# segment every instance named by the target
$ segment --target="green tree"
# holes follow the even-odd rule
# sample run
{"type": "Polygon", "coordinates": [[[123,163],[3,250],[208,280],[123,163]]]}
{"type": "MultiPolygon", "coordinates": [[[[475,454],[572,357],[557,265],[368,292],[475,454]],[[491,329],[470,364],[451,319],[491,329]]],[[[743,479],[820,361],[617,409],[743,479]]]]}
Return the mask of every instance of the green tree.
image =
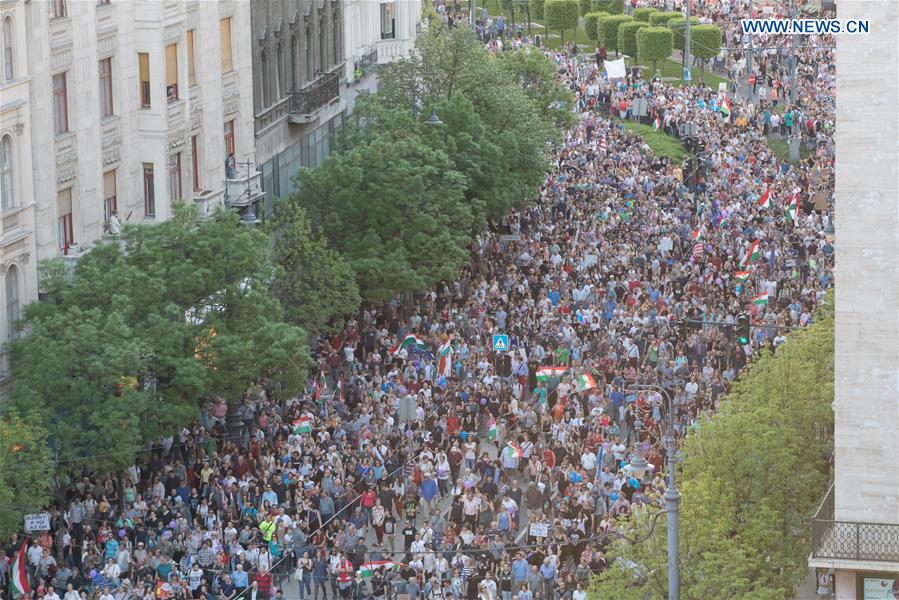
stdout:
{"type": "Polygon", "coordinates": [[[546,30],[559,30],[561,37],[561,43],[564,44],[564,34],[566,29],[576,29],[578,24],[579,10],[580,10],[578,0],[545,0],[544,9],[544,15],[546,30]]]}
{"type": "Polygon", "coordinates": [[[649,23],[653,26],[665,26],[666,23],[672,19],[677,18],[682,18],[681,13],[676,11],[671,11],[667,12],[655,12],[649,15],[649,23]]]}
{"type": "Polygon", "coordinates": [[[599,37],[598,22],[602,17],[609,16],[608,13],[600,12],[590,12],[585,15],[585,31],[588,38],[589,39],[595,42],[599,42],[599,37]]]}
{"type": "Polygon", "coordinates": [[[510,74],[514,82],[523,90],[546,120],[552,123],[558,128],[566,129],[576,124],[577,118],[571,109],[575,98],[570,90],[557,82],[557,64],[542,53],[525,49],[512,52],[505,52],[500,55],[500,64],[505,71],[510,74]]]}
{"type": "MultiPolygon", "coordinates": [[[[671,29],[674,35],[674,48],[682,51],[684,50],[686,21],[685,17],[676,17],[667,21],[665,26],[670,29],[671,29]]],[[[694,26],[699,25],[699,20],[695,17],[691,17],[691,31],[694,26]]]]}
{"type": "Polygon", "coordinates": [[[175,432],[196,417],[197,401],[210,395],[234,400],[253,382],[270,378],[278,381],[287,395],[301,389],[310,362],[306,332],[283,322],[283,310],[268,288],[273,277],[268,238],[263,232],[239,225],[236,213],[221,211],[198,226],[194,208],[176,203],[172,218],[157,225],[125,227],[117,243],[101,243],[80,259],[71,275],[58,259],[41,264],[46,300],[26,306],[23,320],[30,334],[10,344],[15,377],[10,403],[24,415],[36,410],[61,460],[71,460],[103,471],[127,466],[146,440],[175,432]]]}
{"type": "MultiPolygon", "coordinates": [[[[805,578],[811,539],[807,522],[825,494],[831,474],[828,456],[833,449],[834,325],[832,305],[825,305],[816,315],[814,325],[791,334],[775,356],[766,352],[743,374],[723,400],[717,415],[703,422],[699,431],[682,440],[683,464],[679,480],[682,498],[680,521],[682,597],[686,600],[714,598],[746,598],[773,600],[792,596],[797,585],[805,578]]],[[[663,524],[640,544],[619,538],[606,553],[613,567],[594,578],[592,589],[595,597],[623,598],[666,597],[666,534],[663,524]]],[[[631,540],[646,537],[651,521],[647,519],[624,524],[631,540]]]]}
{"type": "Polygon", "coordinates": [[[632,11],[632,15],[635,20],[638,21],[649,23],[649,19],[651,14],[658,12],[656,8],[642,7],[641,8],[637,8],[632,11]]]}
{"type": "Polygon", "coordinates": [[[597,27],[600,33],[600,41],[607,50],[616,50],[616,54],[619,50],[618,43],[618,29],[621,24],[633,21],[632,17],[626,15],[614,14],[608,17],[603,17],[599,19],[597,27]]]}
{"type": "Polygon", "coordinates": [[[637,32],[637,40],[638,54],[640,62],[647,61],[652,61],[653,67],[653,73],[657,73],[657,61],[666,59],[673,53],[673,32],[667,28],[661,27],[646,27],[637,32]]]}
{"type": "Polygon", "coordinates": [[[276,275],[272,290],[284,307],[286,321],[301,327],[313,335],[334,333],[343,327],[345,317],[354,313],[360,304],[360,298],[354,272],[340,254],[327,247],[327,243],[320,233],[313,232],[305,212],[296,202],[281,202],[276,204],[274,218],[270,224],[274,247],[273,259],[280,268],[276,275]]]}
{"type": "Polygon", "coordinates": [[[624,0],[593,0],[592,10],[596,12],[605,12],[609,14],[620,14],[624,13],[624,0]]]}
{"type": "Polygon", "coordinates": [[[579,0],[579,13],[581,17],[585,15],[592,10],[592,4],[593,0],[579,0]]]}
{"type": "Polygon", "coordinates": [[[529,0],[528,6],[531,14],[531,18],[540,20],[544,19],[544,10],[545,0],[529,0]]]}
{"type": "Polygon", "coordinates": [[[638,21],[630,21],[620,24],[618,31],[618,49],[623,53],[636,59],[637,55],[637,32],[641,29],[649,26],[647,23],[638,21]]]}
{"type": "Polygon", "coordinates": [[[50,501],[53,481],[53,466],[47,441],[47,431],[41,426],[39,415],[33,414],[23,417],[15,409],[0,415],[0,531],[7,533],[17,531],[22,528],[24,515],[41,511],[50,501]]]}
{"type": "Polygon", "coordinates": [[[720,51],[722,44],[722,31],[718,26],[711,24],[701,24],[694,27],[691,26],[691,53],[700,59],[700,64],[701,78],[704,74],[704,69],[706,61],[717,56],[720,51]]]}

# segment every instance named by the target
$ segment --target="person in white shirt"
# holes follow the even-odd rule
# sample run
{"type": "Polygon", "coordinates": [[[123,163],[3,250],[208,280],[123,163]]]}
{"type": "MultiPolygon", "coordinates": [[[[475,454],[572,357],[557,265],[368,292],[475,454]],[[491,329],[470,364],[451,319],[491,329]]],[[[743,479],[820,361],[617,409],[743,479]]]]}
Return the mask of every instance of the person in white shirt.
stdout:
{"type": "Polygon", "coordinates": [[[590,449],[585,449],[580,458],[582,467],[586,470],[586,472],[591,474],[595,472],[596,468],[597,460],[597,456],[590,449]]]}

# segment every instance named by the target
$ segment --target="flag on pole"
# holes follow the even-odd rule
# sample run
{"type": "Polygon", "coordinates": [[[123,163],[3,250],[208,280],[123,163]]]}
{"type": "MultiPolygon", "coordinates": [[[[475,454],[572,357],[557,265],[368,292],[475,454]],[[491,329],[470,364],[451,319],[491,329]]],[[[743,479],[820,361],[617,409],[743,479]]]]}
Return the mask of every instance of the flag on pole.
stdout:
{"type": "Polygon", "coordinates": [[[759,259],[759,242],[756,240],[751,244],[743,258],[740,262],[740,266],[745,266],[759,259]]]}
{"type": "Polygon", "coordinates": [[[579,391],[584,391],[588,389],[592,389],[596,387],[596,383],[594,379],[590,373],[584,373],[577,378],[577,386],[579,391]]]}
{"type": "Polygon", "coordinates": [[[725,121],[728,121],[731,115],[731,111],[729,102],[726,95],[721,104],[720,109],[720,113],[725,119],[725,121]]]}
{"type": "Polygon", "coordinates": [[[692,240],[695,242],[699,241],[702,239],[703,233],[702,226],[700,226],[693,232],[692,236],[692,240]]]}
{"type": "Polygon", "coordinates": [[[735,274],[735,278],[738,282],[742,283],[747,281],[751,275],[751,272],[747,271],[736,271],[735,274]]]}
{"type": "Polygon", "coordinates": [[[700,241],[694,244],[692,252],[692,257],[697,260],[704,252],[704,246],[700,241]]]}
{"type": "Polygon", "coordinates": [[[656,131],[657,130],[661,128],[661,122],[659,117],[658,116],[654,119],[653,123],[653,127],[656,131]]]}
{"type": "Polygon", "coordinates": [[[758,206],[762,208],[770,208],[770,192],[767,187],[765,191],[761,196],[758,201],[758,206]]]}
{"type": "Polygon", "coordinates": [[[314,386],[314,400],[319,401],[322,395],[327,388],[325,377],[325,373],[321,372],[319,377],[315,379],[314,386]]]}
{"type": "Polygon", "coordinates": [[[408,334],[404,339],[391,348],[391,354],[398,355],[402,349],[408,352],[420,352],[426,349],[425,343],[413,334],[408,334]]]}
{"type": "Polygon", "coordinates": [[[491,415],[487,423],[488,426],[486,439],[489,441],[496,441],[498,434],[498,430],[495,418],[491,415]]]}
{"type": "Polygon", "coordinates": [[[512,450],[513,453],[519,458],[523,457],[523,452],[519,446],[513,442],[508,442],[507,444],[507,448],[512,450]]]}
{"type": "Polygon", "coordinates": [[[566,373],[567,368],[563,366],[541,366],[536,371],[536,377],[538,381],[546,381],[552,377],[560,377],[566,373]]]}
{"type": "Polygon", "coordinates": [[[30,592],[26,568],[26,549],[28,545],[26,537],[16,555],[10,569],[10,580],[12,596],[14,598],[29,594],[30,592]]]}
{"type": "Polygon", "coordinates": [[[799,205],[799,194],[797,190],[789,197],[785,213],[786,221],[794,225],[794,226],[798,223],[800,210],[799,205]]]}
{"type": "Polygon", "coordinates": [[[767,305],[768,301],[768,295],[767,291],[756,296],[751,299],[751,303],[754,305],[767,305]]]}
{"type": "Polygon", "coordinates": [[[305,414],[293,422],[294,428],[294,433],[298,435],[305,433],[311,433],[311,418],[305,414]]]}
{"type": "Polygon", "coordinates": [[[448,339],[438,350],[437,363],[437,374],[447,377],[451,376],[451,371],[453,348],[452,350],[451,340],[448,339]]]}
{"type": "Polygon", "coordinates": [[[397,571],[402,567],[402,563],[392,561],[382,560],[368,562],[361,565],[358,572],[363,578],[371,578],[377,570],[382,569],[386,572],[392,572],[397,571]]]}

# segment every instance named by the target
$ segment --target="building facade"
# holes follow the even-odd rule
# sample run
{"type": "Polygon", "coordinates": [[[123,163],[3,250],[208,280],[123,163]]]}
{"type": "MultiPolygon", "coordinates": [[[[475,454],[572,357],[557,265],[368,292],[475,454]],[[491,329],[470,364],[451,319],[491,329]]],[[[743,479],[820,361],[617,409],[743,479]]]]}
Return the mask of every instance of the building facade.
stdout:
{"type": "Polygon", "coordinates": [[[345,47],[346,56],[345,75],[348,85],[347,103],[350,110],[354,104],[355,96],[361,91],[377,91],[376,67],[410,55],[422,27],[422,9],[421,0],[391,0],[383,1],[361,0],[346,0],[344,11],[345,47]]]}
{"type": "Polygon", "coordinates": [[[835,427],[835,482],[813,521],[813,547],[810,566],[834,570],[835,596],[838,600],[864,600],[899,597],[899,308],[899,263],[894,259],[899,251],[899,216],[897,212],[899,157],[896,141],[899,136],[899,81],[871,68],[870,56],[878,55],[878,64],[895,73],[899,54],[899,4],[893,0],[839,0],[836,13],[839,19],[868,19],[878,27],[867,36],[836,36],[837,97],[836,166],[836,308],[835,427]]]}
{"type": "Polygon", "coordinates": [[[17,284],[0,286],[0,303],[5,309],[0,333],[9,339],[10,306],[18,311],[40,293],[36,265],[40,260],[60,256],[72,261],[115,228],[116,218],[121,224],[154,223],[170,217],[173,200],[196,201],[203,217],[218,204],[245,205],[254,198],[252,169],[242,165],[254,162],[253,99],[249,38],[244,33],[250,22],[250,3],[231,0],[217,2],[165,0],[1,0],[0,5],[4,49],[8,38],[16,40],[11,49],[11,79],[4,77],[2,87],[2,141],[4,173],[11,164],[11,209],[4,191],[1,265],[17,284]],[[227,156],[233,156],[234,168],[226,169],[227,156]]]}
{"type": "Polygon", "coordinates": [[[301,166],[312,167],[319,166],[331,152],[334,136],[341,125],[345,108],[344,33],[343,9],[341,0],[266,0],[252,3],[251,34],[248,39],[252,47],[254,127],[258,167],[261,171],[267,213],[272,210],[274,199],[288,195],[295,189],[294,176],[301,166]]]}

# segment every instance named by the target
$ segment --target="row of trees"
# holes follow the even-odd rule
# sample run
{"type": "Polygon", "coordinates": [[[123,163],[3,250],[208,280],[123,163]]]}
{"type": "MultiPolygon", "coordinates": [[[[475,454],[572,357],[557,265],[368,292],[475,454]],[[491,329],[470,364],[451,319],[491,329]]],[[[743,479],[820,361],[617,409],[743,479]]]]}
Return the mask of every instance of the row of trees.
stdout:
{"type": "Polygon", "coordinates": [[[570,93],[555,83],[556,66],[539,52],[505,53],[501,58],[486,54],[469,30],[459,28],[423,34],[414,55],[382,71],[382,92],[359,103],[343,132],[339,152],[318,168],[300,173],[301,191],[277,203],[274,217],[261,229],[240,225],[233,211],[221,211],[199,224],[193,206],[174,205],[172,218],[157,225],[126,226],[119,237],[96,246],[73,266],[58,259],[41,263],[42,301],[25,307],[21,326],[28,333],[9,345],[15,378],[8,403],[0,417],[0,531],[12,531],[21,525],[21,514],[40,509],[50,498],[55,467],[83,467],[99,471],[122,470],[150,440],[176,432],[196,418],[198,402],[216,397],[231,403],[256,382],[285,398],[302,390],[311,367],[310,341],[341,328],[346,317],[357,312],[362,300],[376,303],[453,278],[468,258],[471,241],[489,222],[534,197],[547,168],[547,146],[573,119],[570,93]],[[411,114],[428,115],[433,108],[444,124],[430,127],[411,114]]]}
{"type": "MultiPolygon", "coordinates": [[[[811,548],[809,521],[825,493],[831,476],[830,458],[833,447],[834,344],[833,304],[820,308],[815,323],[805,330],[792,333],[776,355],[767,354],[758,359],[725,397],[717,414],[683,442],[683,467],[678,479],[683,498],[680,516],[681,594],[685,600],[713,598],[748,598],[767,600],[790,598],[807,573],[806,559],[811,548]]],[[[665,523],[660,523],[647,540],[636,544],[623,539],[614,542],[607,555],[612,567],[593,579],[594,597],[627,600],[667,597],[665,523]]],[[[633,540],[645,538],[648,519],[624,524],[633,540]]]]}

